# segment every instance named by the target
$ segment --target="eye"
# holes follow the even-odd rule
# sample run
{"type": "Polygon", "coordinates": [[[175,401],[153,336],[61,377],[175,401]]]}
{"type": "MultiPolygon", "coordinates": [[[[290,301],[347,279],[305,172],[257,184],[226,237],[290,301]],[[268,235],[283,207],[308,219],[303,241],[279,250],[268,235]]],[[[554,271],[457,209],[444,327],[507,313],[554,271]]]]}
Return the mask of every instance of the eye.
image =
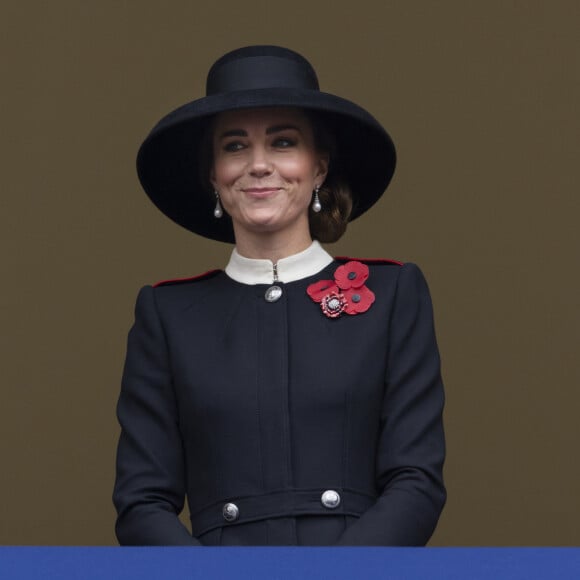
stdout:
{"type": "Polygon", "coordinates": [[[288,137],[277,137],[273,142],[273,146],[277,148],[287,148],[292,147],[296,145],[296,140],[288,137]]]}
{"type": "Polygon", "coordinates": [[[242,142],[238,141],[231,141],[226,143],[225,143],[223,147],[224,151],[229,152],[235,152],[239,151],[244,148],[244,144],[242,142]]]}

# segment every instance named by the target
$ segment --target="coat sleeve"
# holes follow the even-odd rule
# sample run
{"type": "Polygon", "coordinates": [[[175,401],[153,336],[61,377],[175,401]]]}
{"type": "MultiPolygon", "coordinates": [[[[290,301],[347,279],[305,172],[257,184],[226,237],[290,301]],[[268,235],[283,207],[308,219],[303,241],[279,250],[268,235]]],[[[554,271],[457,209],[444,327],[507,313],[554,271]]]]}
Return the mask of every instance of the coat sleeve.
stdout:
{"type": "Polygon", "coordinates": [[[375,504],[344,532],[338,543],[342,545],[372,545],[415,546],[424,545],[432,535],[446,499],[442,473],[445,450],[442,416],[444,397],[440,369],[440,361],[434,332],[432,306],[427,285],[419,269],[414,264],[406,264],[400,268],[393,311],[390,319],[386,383],[381,416],[381,428],[376,461],[377,486],[381,493],[375,504]]]}
{"type": "Polygon", "coordinates": [[[141,290],[137,301],[134,324],[129,334],[127,353],[117,413],[122,428],[117,453],[117,472],[113,498],[117,513],[116,534],[121,545],[199,545],[178,518],[184,504],[185,490],[185,474],[183,444],[179,429],[177,407],[172,382],[167,347],[152,288],[147,286],[141,290]]]}

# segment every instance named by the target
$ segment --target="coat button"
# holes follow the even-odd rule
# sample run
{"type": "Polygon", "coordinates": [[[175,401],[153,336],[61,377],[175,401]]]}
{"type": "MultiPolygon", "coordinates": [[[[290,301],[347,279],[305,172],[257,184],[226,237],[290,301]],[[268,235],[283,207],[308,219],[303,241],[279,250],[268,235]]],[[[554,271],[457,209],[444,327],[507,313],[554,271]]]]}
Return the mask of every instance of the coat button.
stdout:
{"type": "Polygon", "coordinates": [[[333,490],[326,490],[321,496],[321,502],[323,506],[329,509],[333,509],[337,508],[340,504],[341,500],[339,493],[333,490]]]}
{"type": "Polygon", "coordinates": [[[265,300],[268,302],[275,302],[280,299],[283,293],[282,288],[276,285],[273,285],[266,290],[265,295],[265,300]]]}
{"type": "Polygon", "coordinates": [[[223,507],[222,511],[223,517],[226,521],[231,522],[236,521],[239,517],[239,509],[235,503],[226,503],[223,507]]]}

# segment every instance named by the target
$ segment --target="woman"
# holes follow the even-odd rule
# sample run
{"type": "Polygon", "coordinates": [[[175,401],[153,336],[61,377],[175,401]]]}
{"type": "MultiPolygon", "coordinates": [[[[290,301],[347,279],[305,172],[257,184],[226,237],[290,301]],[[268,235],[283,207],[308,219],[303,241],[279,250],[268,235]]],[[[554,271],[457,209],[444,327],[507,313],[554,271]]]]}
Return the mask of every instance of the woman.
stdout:
{"type": "Polygon", "coordinates": [[[444,452],[442,422],[443,392],[428,289],[416,266],[385,260],[332,259],[318,242],[337,241],[349,220],[361,215],[378,200],[392,177],[396,157],[390,137],[372,116],[347,100],[320,92],[314,69],[298,54],[278,47],[258,46],[236,50],[219,59],[208,73],[207,96],[179,108],[157,124],[138,152],[138,172],[145,191],[162,212],[187,229],[211,239],[236,243],[227,267],[191,279],[171,281],[143,288],[137,300],[135,325],[131,329],[118,413],[121,426],[114,500],[118,511],[117,534],[121,544],[160,545],[423,545],[431,536],[446,498],[441,475],[444,452]],[[191,534],[178,519],[186,496],[191,516],[191,534]]]}

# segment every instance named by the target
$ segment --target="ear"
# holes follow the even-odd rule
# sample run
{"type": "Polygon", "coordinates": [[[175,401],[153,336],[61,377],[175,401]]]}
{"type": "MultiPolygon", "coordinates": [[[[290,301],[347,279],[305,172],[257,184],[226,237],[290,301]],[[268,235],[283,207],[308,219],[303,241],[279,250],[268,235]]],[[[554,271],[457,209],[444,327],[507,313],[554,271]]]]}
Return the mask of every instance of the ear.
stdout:
{"type": "Polygon", "coordinates": [[[211,184],[213,189],[216,190],[217,189],[216,185],[215,176],[215,172],[213,166],[210,170],[209,174],[209,178],[210,184],[211,184]]]}
{"type": "Polygon", "coordinates": [[[315,180],[319,183],[320,187],[324,182],[326,178],[328,173],[329,161],[329,154],[321,154],[319,158],[315,173],[315,180]]]}

